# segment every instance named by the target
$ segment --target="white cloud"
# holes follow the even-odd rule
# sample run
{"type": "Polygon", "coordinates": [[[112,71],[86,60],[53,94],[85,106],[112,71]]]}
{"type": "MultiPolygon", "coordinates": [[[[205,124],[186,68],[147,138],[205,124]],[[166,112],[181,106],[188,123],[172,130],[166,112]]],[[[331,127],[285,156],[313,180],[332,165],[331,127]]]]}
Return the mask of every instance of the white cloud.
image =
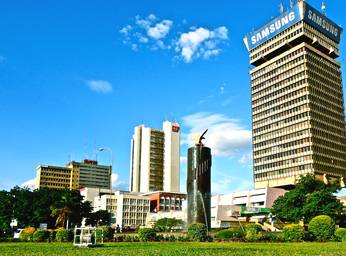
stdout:
{"type": "Polygon", "coordinates": [[[20,187],[25,188],[29,188],[27,189],[34,190],[36,187],[36,179],[34,178],[35,179],[31,179],[26,181],[22,184],[21,185],[20,187]]]}
{"type": "Polygon", "coordinates": [[[123,27],[119,32],[125,36],[126,37],[128,37],[133,28],[132,27],[131,25],[126,25],[128,26],[123,27]]]}
{"type": "Polygon", "coordinates": [[[207,128],[208,130],[206,137],[205,144],[210,147],[214,156],[227,157],[248,153],[251,149],[251,141],[252,135],[251,130],[245,129],[238,120],[232,119],[222,114],[215,114],[200,112],[182,118],[184,127],[188,127],[189,129],[188,133],[182,133],[182,144],[194,145],[193,138],[197,135],[201,135],[207,128]]]}
{"type": "Polygon", "coordinates": [[[104,80],[88,80],[90,81],[86,81],[87,86],[93,91],[100,93],[107,94],[107,93],[111,93],[113,89],[112,86],[113,85],[109,82],[104,80]]]}
{"type": "Polygon", "coordinates": [[[112,174],[111,178],[112,182],[112,189],[117,190],[125,190],[127,189],[126,184],[127,186],[126,182],[120,180],[119,174],[113,173],[112,174]]]}
{"type": "Polygon", "coordinates": [[[164,20],[154,25],[153,27],[149,27],[149,28],[147,31],[148,36],[149,36],[154,39],[157,40],[164,38],[169,32],[172,26],[173,22],[169,20],[164,20]]]}
{"type": "Polygon", "coordinates": [[[236,192],[253,189],[253,181],[242,178],[232,176],[228,176],[224,175],[218,179],[214,179],[217,181],[212,180],[211,189],[212,194],[226,194],[234,192],[236,192]]]}
{"type": "Polygon", "coordinates": [[[132,25],[127,25],[122,28],[119,32],[124,38],[123,43],[130,45],[132,50],[137,51],[141,45],[147,45],[145,46],[153,50],[162,49],[169,49],[169,44],[163,41],[168,35],[173,25],[173,21],[166,19],[161,20],[157,18],[154,14],[150,14],[145,18],[141,18],[138,14],[135,18],[135,23],[132,25]]]}
{"type": "Polygon", "coordinates": [[[187,164],[187,157],[185,156],[180,156],[180,164],[187,164]]]}
{"type": "Polygon", "coordinates": [[[252,158],[252,153],[247,153],[243,155],[242,156],[239,160],[238,162],[243,165],[252,165],[252,161],[253,157],[252,158]]]}
{"type": "Polygon", "coordinates": [[[217,28],[213,31],[202,27],[196,28],[189,32],[181,34],[177,43],[176,50],[178,52],[180,52],[181,56],[186,63],[190,63],[194,58],[199,58],[201,57],[205,59],[218,55],[221,51],[219,44],[228,39],[228,29],[224,26],[217,28]]]}

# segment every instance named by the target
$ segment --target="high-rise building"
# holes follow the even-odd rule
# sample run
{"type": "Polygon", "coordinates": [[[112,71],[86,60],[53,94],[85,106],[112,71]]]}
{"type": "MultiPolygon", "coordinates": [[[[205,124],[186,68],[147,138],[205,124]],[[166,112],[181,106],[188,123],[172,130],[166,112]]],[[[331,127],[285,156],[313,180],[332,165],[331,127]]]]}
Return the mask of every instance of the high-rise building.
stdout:
{"type": "Polygon", "coordinates": [[[341,67],[340,63],[336,60],[339,56],[339,45],[342,28],[324,15],[302,0],[275,19],[243,38],[250,55],[250,63],[255,67],[250,71],[251,77],[253,136],[254,181],[256,188],[273,187],[289,187],[295,184],[298,176],[310,173],[325,181],[337,179],[342,180],[346,178],[346,144],[341,67]]]}
{"type": "Polygon", "coordinates": [[[131,141],[131,152],[130,175],[130,192],[136,192],[165,191],[168,192],[179,192],[180,184],[179,177],[180,179],[180,128],[178,124],[165,121],[163,125],[163,130],[159,130],[146,127],[142,125],[135,127],[133,137],[131,141]]]}
{"type": "Polygon", "coordinates": [[[97,161],[91,160],[83,160],[81,163],[73,161],[69,163],[66,167],[51,166],[45,165],[39,165],[36,169],[36,188],[38,189],[43,187],[54,188],[59,188],[78,189],[82,187],[86,187],[104,189],[110,189],[111,185],[111,176],[112,170],[111,166],[99,165],[97,161]]]}

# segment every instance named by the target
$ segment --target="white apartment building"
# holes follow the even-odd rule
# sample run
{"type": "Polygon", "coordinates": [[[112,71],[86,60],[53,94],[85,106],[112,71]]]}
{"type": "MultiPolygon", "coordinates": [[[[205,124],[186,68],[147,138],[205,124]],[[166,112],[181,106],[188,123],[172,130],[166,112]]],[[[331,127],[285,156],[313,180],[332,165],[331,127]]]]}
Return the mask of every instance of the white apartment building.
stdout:
{"type": "Polygon", "coordinates": [[[99,196],[94,197],[94,211],[103,210],[107,210],[115,216],[115,224],[124,227],[128,227],[135,228],[138,226],[145,226],[147,217],[150,211],[150,202],[149,197],[140,195],[139,193],[134,193],[119,191],[117,191],[111,195],[110,194],[106,194],[99,196]]]}
{"type": "Polygon", "coordinates": [[[179,192],[180,188],[180,128],[179,124],[166,121],[163,124],[163,130],[153,129],[142,125],[135,127],[133,137],[131,141],[130,183],[130,191],[135,192],[165,191],[168,192],[179,192]]]}

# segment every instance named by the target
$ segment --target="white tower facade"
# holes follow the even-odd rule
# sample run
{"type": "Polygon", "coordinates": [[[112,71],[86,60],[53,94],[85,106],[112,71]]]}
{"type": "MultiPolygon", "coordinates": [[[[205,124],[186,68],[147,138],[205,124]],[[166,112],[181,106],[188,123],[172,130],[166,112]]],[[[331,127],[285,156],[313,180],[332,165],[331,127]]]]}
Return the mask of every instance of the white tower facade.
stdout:
{"type": "Polygon", "coordinates": [[[180,127],[178,123],[172,123],[166,120],[163,124],[163,128],[165,140],[164,149],[164,165],[163,176],[164,178],[163,183],[164,187],[164,191],[169,192],[180,192],[180,127]]]}
{"type": "Polygon", "coordinates": [[[163,125],[163,130],[153,129],[142,125],[135,127],[134,134],[131,143],[130,181],[130,192],[137,192],[163,191],[168,192],[179,192],[180,188],[180,128],[179,124],[166,121],[163,125]]]}

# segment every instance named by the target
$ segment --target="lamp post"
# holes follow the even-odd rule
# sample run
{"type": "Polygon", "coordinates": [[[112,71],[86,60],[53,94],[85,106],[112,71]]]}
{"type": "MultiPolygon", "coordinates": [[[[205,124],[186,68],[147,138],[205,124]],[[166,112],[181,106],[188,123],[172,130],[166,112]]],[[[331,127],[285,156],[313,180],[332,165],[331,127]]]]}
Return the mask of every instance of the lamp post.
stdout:
{"type": "MultiPolygon", "coordinates": [[[[102,147],[97,150],[101,152],[105,151],[108,151],[110,154],[111,159],[110,163],[110,165],[111,163],[109,172],[110,180],[110,209],[110,223],[112,226],[112,215],[113,213],[115,218],[115,212],[113,212],[113,202],[112,197],[113,199],[112,182],[112,178],[113,160],[113,152],[111,148],[109,147],[102,147]]],[[[107,204],[106,202],[106,206],[107,208],[107,204]]]]}

